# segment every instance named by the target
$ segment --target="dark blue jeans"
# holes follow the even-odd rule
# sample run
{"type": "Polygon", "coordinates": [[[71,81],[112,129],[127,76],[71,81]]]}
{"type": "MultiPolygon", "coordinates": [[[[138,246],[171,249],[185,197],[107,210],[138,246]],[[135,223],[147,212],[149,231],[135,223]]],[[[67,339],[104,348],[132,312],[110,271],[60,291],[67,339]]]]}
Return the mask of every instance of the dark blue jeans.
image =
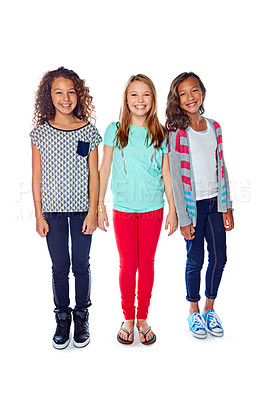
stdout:
{"type": "Polygon", "coordinates": [[[195,230],[195,238],[192,240],[186,240],[187,250],[186,275],[187,300],[191,302],[198,302],[200,299],[200,285],[201,271],[204,261],[204,240],[206,240],[208,253],[209,257],[208,261],[208,265],[206,273],[206,287],[205,294],[207,298],[212,299],[216,298],[222,275],[226,261],[226,234],[223,222],[223,215],[217,211],[217,197],[214,198],[201,200],[196,202],[197,208],[197,224],[195,230]]]}
{"type": "Polygon", "coordinates": [[[70,265],[72,261],[72,269],[75,279],[75,296],[76,304],[75,308],[78,310],[86,310],[91,304],[90,296],[91,284],[91,275],[89,261],[89,257],[92,235],[86,235],[82,233],[82,225],[87,213],[85,212],[77,212],[75,213],[44,213],[44,217],[48,223],[49,227],[49,231],[46,237],[48,247],[52,262],[53,286],[54,303],[56,307],[55,312],[67,312],[71,310],[70,306],[69,291],[69,279],[70,265]],[[69,230],[71,239],[71,260],[69,249],[69,230]]]}

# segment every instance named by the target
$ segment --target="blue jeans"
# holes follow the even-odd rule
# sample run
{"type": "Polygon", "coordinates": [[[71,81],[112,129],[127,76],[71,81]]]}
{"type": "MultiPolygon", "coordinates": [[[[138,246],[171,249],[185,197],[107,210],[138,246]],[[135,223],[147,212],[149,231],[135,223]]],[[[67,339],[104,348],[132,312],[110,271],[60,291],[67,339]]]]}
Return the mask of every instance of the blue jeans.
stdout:
{"type": "Polygon", "coordinates": [[[206,239],[209,258],[206,274],[206,285],[205,296],[210,299],[215,299],[217,295],[218,289],[221,281],[222,275],[226,261],[226,235],[224,226],[222,213],[217,211],[217,197],[201,200],[196,202],[197,208],[197,224],[195,230],[195,238],[192,240],[186,240],[187,251],[186,276],[187,300],[191,302],[198,302],[200,299],[200,283],[201,271],[204,261],[204,239],[206,239]]]}
{"type": "Polygon", "coordinates": [[[75,295],[76,305],[75,309],[83,311],[91,305],[90,295],[91,285],[91,275],[89,261],[89,257],[92,235],[86,235],[82,233],[82,225],[87,213],[86,212],[64,213],[54,213],[44,213],[44,217],[49,225],[49,231],[46,237],[48,247],[52,262],[53,286],[54,303],[56,307],[55,312],[68,312],[72,309],[70,307],[69,290],[69,280],[70,264],[72,261],[72,269],[75,279],[75,295]],[[71,262],[69,251],[69,229],[71,240],[71,262]]]}

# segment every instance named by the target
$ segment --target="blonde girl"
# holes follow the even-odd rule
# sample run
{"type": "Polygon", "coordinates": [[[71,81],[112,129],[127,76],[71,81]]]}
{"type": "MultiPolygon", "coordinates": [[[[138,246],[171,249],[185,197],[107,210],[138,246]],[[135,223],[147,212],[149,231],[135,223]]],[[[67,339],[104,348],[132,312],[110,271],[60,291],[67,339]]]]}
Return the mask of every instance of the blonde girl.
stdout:
{"type": "Polygon", "coordinates": [[[154,278],[154,259],[163,219],[164,195],[165,191],[169,206],[169,213],[166,219],[166,230],[169,226],[169,236],[177,229],[177,219],[172,192],[168,156],[166,129],[160,124],[157,115],[157,107],[156,92],[153,82],[145,75],[140,74],[130,77],[125,89],[118,123],[111,123],[106,130],[104,140],[104,150],[102,162],[100,169],[100,182],[98,216],[98,226],[105,231],[109,224],[104,198],[112,165],[112,178],[111,187],[113,195],[113,222],[120,261],[120,270],[119,279],[124,320],[117,336],[119,342],[125,344],[132,344],[134,340],[134,322],[136,317],[141,343],[147,345],[156,342],[156,336],[149,326],[147,320],[148,313],[154,278]],[[135,304],[135,297],[136,287],[138,303],[136,311],[135,304]],[[135,281],[138,270],[138,282],[135,281]]]}

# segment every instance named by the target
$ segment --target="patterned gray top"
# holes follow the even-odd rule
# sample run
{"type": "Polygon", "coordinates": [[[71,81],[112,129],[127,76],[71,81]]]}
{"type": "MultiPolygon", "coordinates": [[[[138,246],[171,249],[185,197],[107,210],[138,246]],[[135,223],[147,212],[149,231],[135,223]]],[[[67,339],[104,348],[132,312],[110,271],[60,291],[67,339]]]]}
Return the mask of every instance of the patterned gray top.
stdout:
{"type": "Polygon", "coordinates": [[[90,152],[96,148],[102,140],[96,127],[90,123],[81,128],[69,131],[59,129],[52,127],[47,121],[43,125],[39,125],[32,130],[30,136],[34,144],[40,152],[41,156],[42,180],[42,189],[41,193],[42,199],[42,212],[76,212],[87,211],[89,207],[89,191],[88,187],[89,181],[88,156],[90,152]]]}

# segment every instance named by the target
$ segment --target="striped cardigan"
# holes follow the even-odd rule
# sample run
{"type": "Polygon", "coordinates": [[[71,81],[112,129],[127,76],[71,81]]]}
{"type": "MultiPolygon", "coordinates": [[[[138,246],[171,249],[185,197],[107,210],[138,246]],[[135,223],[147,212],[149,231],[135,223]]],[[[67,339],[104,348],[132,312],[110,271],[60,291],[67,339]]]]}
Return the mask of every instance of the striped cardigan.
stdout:
{"type": "MultiPolygon", "coordinates": [[[[169,135],[169,158],[172,184],[174,196],[175,204],[179,221],[181,227],[189,225],[192,223],[194,227],[196,226],[197,216],[195,186],[193,170],[190,153],[190,145],[187,131],[181,129],[176,131],[171,131],[169,135]]],[[[228,177],[223,155],[223,148],[222,133],[220,125],[216,122],[210,119],[207,119],[216,134],[217,144],[217,158],[218,198],[218,212],[227,212],[227,210],[232,208],[232,203],[230,197],[230,193],[228,177]]]]}

